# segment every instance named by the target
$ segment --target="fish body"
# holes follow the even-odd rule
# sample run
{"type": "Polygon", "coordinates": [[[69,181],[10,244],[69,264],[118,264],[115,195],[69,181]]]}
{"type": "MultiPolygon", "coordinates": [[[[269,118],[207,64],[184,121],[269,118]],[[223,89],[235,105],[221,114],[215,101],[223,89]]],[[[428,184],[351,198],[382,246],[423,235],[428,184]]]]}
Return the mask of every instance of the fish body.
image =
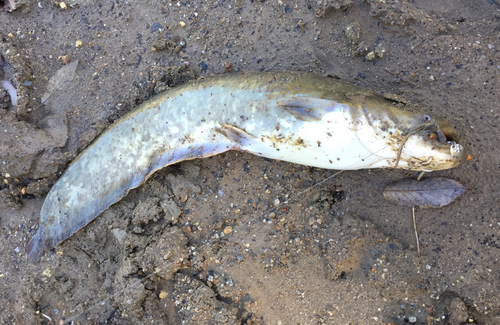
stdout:
{"type": "Polygon", "coordinates": [[[169,165],[185,160],[212,156],[230,150],[241,150],[265,157],[321,168],[349,170],[353,169],[395,167],[419,171],[430,171],[455,167],[467,158],[466,150],[457,143],[458,137],[452,128],[425,114],[402,109],[382,96],[336,79],[300,73],[257,73],[242,75],[226,75],[188,83],[165,92],[144,103],[115,123],[73,161],[46,197],[40,215],[40,224],[37,232],[26,248],[29,260],[37,261],[47,247],[54,247],[80,229],[110,206],[125,196],[129,190],[138,187],[155,171],[169,165]]]}

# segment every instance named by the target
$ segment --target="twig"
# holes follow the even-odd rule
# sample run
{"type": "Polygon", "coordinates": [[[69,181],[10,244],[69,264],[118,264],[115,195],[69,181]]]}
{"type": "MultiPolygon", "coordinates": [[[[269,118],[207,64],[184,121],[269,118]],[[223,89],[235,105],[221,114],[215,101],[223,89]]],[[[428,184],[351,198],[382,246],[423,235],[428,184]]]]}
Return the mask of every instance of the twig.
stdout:
{"type": "Polygon", "coordinates": [[[404,137],[402,141],[399,145],[396,162],[394,166],[394,168],[397,168],[400,160],[401,158],[402,152],[407,141],[411,136],[431,125],[433,124],[431,122],[427,122],[417,127],[413,130],[412,130],[406,135],[404,137]]]}
{"type": "Polygon", "coordinates": [[[51,316],[50,318],[48,315],[41,313],[42,316],[47,319],[51,322],[52,322],[51,316]]]}
{"type": "Polygon", "coordinates": [[[421,257],[420,251],[419,240],[417,228],[416,223],[415,211],[415,207],[412,207],[413,221],[415,234],[416,238],[417,250],[418,257],[421,257]]]}

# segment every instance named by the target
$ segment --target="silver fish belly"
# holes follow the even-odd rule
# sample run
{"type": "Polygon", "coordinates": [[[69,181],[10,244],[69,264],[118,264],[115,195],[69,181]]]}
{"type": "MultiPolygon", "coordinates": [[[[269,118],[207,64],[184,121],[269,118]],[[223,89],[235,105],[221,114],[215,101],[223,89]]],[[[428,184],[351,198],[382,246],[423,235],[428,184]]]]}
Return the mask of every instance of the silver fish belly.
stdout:
{"type": "Polygon", "coordinates": [[[125,196],[130,190],[139,186],[156,170],[181,161],[212,156],[230,150],[241,150],[261,156],[315,167],[333,169],[352,169],[394,167],[429,171],[455,167],[467,158],[466,150],[459,144],[456,131],[445,123],[427,115],[403,110],[381,96],[335,79],[300,73],[258,73],[245,75],[226,75],[183,85],[167,91],[148,101],[114,124],[74,160],[46,197],[40,215],[40,224],[37,232],[26,248],[29,261],[38,261],[46,247],[54,247],[80,229],[110,206],[125,196]]]}

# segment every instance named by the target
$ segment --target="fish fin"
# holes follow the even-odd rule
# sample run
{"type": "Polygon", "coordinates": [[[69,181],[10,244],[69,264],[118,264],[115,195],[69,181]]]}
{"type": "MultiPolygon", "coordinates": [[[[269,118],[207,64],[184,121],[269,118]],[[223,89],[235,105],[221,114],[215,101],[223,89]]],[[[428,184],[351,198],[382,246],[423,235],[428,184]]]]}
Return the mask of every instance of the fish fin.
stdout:
{"type": "Polygon", "coordinates": [[[267,157],[265,155],[274,154],[276,149],[271,148],[268,143],[264,142],[263,139],[255,137],[254,136],[239,128],[234,126],[220,123],[221,128],[217,131],[225,136],[234,143],[233,148],[234,149],[252,153],[257,155],[267,157]]]}
{"type": "Polygon", "coordinates": [[[44,232],[44,228],[40,225],[38,230],[34,237],[32,238],[28,244],[25,249],[25,251],[27,254],[28,259],[32,262],[37,262],[40,258],[46,248],[46,237],[44,232]]]}
{"type": "MultiPolygon", "coordinates": [[[[60,220],[59,217],[44,225],[40,224],[38,231],[33,237],[25,249],[28,259],[32,262],[37,262],[40,258],[47,247],[54,247],[71,236],[86,225],[110,206],[125,196],[130,190],[139,186],[145,182],[154,172],[165,167],[182,161],[199,158],[208,157],[234,149],[235,144],[226,140],[214,143],[205,143],[201,145],[196,144],[168,151],[160,155],[145,168],[139,169],[135,169],[123,177],[123,181],[117,183],[109,188],[104,192],[95,191],[91,197],[87,197],[78,191],[75,195],[83,195],[86,199],[86,203],[81,209],[75,210],[70,210],[74,207],[65,207],[65,214],[71,215],[71,220],[60,220]]],[[[51,192],[45,201],[44,206],[47,209],[42,208],[42,213],[48,214],[52,210],[61,209],[55,194],[51,192]]],[[[85,173],[91,178],[83,169],[81,173],[85,173]]]]}
{"type": "Polygon", "coordinates": [[[246,147],[249,143],[254,141],[254,137],[245,131],[241,129],[231,125],[225,124],[220,123],[221,127],[218,131],[225,136],[230,140],[238,145],[237,149],[238,148],[241,149],[241,147],[246,147]]]}
{"type": "Polygon", "coordinates": [[[282,101],[278,105],[284,108],[288,112],[292,114],[296,119],[303,121],[316,121],[320,120],[328,113],[334,110],[337,104],[337,103],[332,100],[327,99],[315,98],[304,96],[299,96],[301,97],[296,97],[282,101]]]}
{"type": "MultiPolygon", "coordinates": [[[[209,157],[234,149],[234,144],[227,142],[208,143],[201,145],[195,145],[168,151],[168,152],[163,155],[153,164],[151,169],[148,173],[148,175],[156,171],[165,167],[182,161],[194,159],[199,158],[204,158],[209,157]]],[[[141,182],[134,186],[135,187],[143,183],[141,182]]],[[[138,183],[136,181],[131,183],[138,183]]]]}

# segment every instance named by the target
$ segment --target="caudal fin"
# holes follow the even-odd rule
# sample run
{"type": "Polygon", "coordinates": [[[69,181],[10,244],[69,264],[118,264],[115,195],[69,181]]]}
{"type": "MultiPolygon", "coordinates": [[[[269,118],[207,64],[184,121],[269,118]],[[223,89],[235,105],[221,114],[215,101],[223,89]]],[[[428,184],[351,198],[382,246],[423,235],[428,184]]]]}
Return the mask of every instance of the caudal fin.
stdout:
{"type": "Polygon", "coordinates": [[[39,226],[39,228],[37,232],[26,247],[25,251],[27,254],[28,260],[32,262],[36,262],[39,260],[43,253],[46,247],[46,237],[44,233],[44,230],[42,226],[39,226]]]}

